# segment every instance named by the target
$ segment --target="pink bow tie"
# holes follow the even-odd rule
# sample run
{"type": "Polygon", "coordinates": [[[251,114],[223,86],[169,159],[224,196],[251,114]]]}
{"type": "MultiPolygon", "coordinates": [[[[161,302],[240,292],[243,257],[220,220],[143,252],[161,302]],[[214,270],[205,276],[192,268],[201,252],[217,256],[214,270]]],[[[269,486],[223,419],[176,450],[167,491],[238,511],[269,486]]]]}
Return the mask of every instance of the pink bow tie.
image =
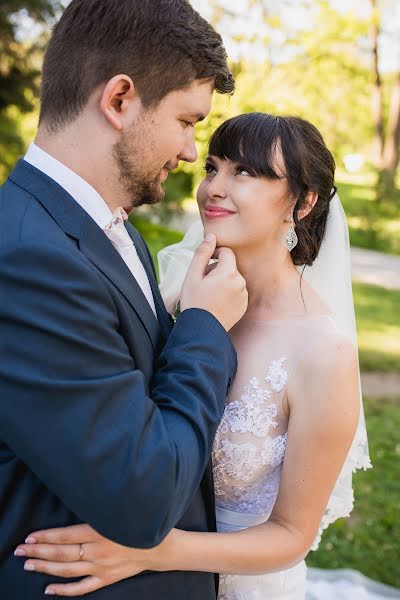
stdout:
{"type": "Polygon", "coordinates": [[[122,207],[118,207],[114,212],[110,221],[104,228],[104,232],[113,244],[116,247],[120,247],[120,248],[134,245],[132,240],[127,231],[124,225],[124,221],[128,221],[128,215],[122,207]]]}
{"type": "Polygon", "coordinates": [[[114,212],[110,221],[103,229],[106,236],[107,236],[126,264],[142,290],[151,308],[156,316],[156,310],[150,284],[145,270],[137,254],[135,246],[123,222],[128,220],[128,215],[122,207],[118,207],[114,212]]]}

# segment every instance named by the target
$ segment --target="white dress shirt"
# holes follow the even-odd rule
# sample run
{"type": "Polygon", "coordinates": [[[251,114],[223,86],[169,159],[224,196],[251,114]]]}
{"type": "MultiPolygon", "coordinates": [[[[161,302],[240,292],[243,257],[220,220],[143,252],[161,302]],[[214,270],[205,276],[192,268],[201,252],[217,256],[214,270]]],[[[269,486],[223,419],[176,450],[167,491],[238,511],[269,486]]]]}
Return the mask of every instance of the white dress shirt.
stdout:
{"type": "Polygon", "coordinates": [[[44,173],[56,182],[71,195],[74,200],[83,208],[108,237],[128,267],[141,288],[151,308],[156,316],[155,304],[147,274],[138,256],[133,242],[124,226],[122,235],[125,235],[125,243],[115,243],[113,238],[112,231],[116,224],[116,216],[121,215],[119,207],[114,214],[99,193],[87,182],[76,173],[33,143],[29,147],[24,159],[26,161],[44,173]]]}

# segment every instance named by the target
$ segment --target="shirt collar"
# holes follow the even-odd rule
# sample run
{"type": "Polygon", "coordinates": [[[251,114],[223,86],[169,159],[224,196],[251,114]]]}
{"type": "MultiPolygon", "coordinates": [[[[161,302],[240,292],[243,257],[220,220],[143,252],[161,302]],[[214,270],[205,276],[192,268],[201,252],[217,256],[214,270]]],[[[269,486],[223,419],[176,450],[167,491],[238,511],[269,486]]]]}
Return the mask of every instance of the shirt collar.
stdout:
{"type": "Polygon", "coordinates": [[[33,143],[31,143],[25,156],[23,159],[38,169],[55,181],[72,196],[77,203],[84,209],[102,230],[112,219],[113,213],[99,193],[87,182],[76,173],[59,161],[33,143]]]}

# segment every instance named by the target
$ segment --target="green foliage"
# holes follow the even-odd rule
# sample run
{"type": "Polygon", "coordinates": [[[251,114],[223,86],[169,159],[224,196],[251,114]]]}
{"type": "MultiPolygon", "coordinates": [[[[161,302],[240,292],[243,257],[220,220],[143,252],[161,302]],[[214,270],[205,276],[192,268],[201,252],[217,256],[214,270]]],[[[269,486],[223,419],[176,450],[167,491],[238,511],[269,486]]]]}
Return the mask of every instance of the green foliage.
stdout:
{"type": "Polygon", "coordinates": [[[341,200],[345,210],[349,226],[351,244],[357,246],[393,254],[400,254],[400,189],[394,189],[389,197],[382,198],[378,204],[375,200],[374,176],[357,177],[357,183],[348,178],[344,182],[339,175],[338,189],[341,200]]]}
{"type": "Polygon", "coordinates": [[[318,551],[310,553],[307,559],[307,565],[322,568],[353,568],[376,580],[395,586],[400,588],[400,573],[398,567],[398,556],[400,533],[400,481],[398,475],[398,467],[400,456],[400,448],[398,434],[400,426],[399,398],[392,400],[376,398],[364,399],[371,458],[373,469],[354,475],[355,507],[350,518],[339,520],[328,528],[324,534],[318,551]]]}
{"type": "Polygon", "coordinates": [[[11,109],[15,107],[11,107],[8,109],[3,111],[0,118],[0,184],[5,179],[7,174],[12,168],[15,162],[15,158],[23,153],[24,147],[21,134],[18,127],[18,120],[15,115],[16,111],[11,109]]]}
{"type": "Polygon", "coordinates": [[[199,153],[199,162],[181,167],[184,171],[194,173],[194,183],[198,184],[203,172],[202,168],[209,138],[218,125],[226,119],[240,113],[258,111],[280,114],[298,115],[311,121],[319,128],[340,166],[346,153],[367,153],[373,131],[370,101],[370,78],[369,65],[361,49],[363,42],[368,34],[368,22],[350,13],[341,14],[335,11],[327,1],[314,0],[310,13],[314,21],[313,29],[289,31],[272,8],[265,12],[266,27],[271,36],[263,41],[267,46],[277,34],[281,34],[282,46],[276,55],[259,62],[243,59],[231,65],[236,79],[236,93],[230,98],[215,96],[213,108],[208,118],[196,128],[196,136],[199,153]]]}
{"type": "Polygon", "coordinates": [[[35,39],[23,42],[19,40],[19,28],[23,19],[31,19],[35,22],[43,25],[45,32],[60,6],[60,2],[56,0],[2,0],[0,7],[0,182],[4,179],[17,157],[25,150],[26,142],[24,138],[23,115],[37,109],[37,102],[39,90],[40,63],[46,34],[38,35],[35,39]]]}
{"type": "Polygon", "coordinates": [[[160,225],[157,225],[140,216],[134,215],[132,212],[128,220],[134,225],[144,238],[149,248],[153,258],[154,263],[157,269],[157,253],[164,247],[176,243],[182,239],[182,233],[169,229],[160,225]]]}
{"type": "Polygon", "coordinates": [[[389,290],[376,286],[358,283],[353,283],[353,291],[356,313],[360,360],[361,370],[366,371],[399,371],[400,359],[400,290],[389,290]]]}
{"type": "Polygon", "coordinates": [[[186,198],[190,197],[192,193],[194,176],[192,172],[185,170],[182,163],[179,169],[169,174],[163,185],[165,192],[165,197],[162,202],[151,207],[151,215],[152,221],[163,223],[169,222],[171,218],[183,213],[183,202],[186,198]]]}

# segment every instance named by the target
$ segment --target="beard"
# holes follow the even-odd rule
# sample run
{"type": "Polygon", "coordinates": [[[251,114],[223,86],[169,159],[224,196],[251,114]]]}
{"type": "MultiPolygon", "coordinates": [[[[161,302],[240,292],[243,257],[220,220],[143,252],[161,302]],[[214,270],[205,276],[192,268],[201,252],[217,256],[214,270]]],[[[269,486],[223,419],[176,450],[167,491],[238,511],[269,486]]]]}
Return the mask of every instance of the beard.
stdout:
{"type": "Polygon", "coordinates": [[[123,133],[120,140],[113,146],[113,156],[117,170],[119,180],[124,189],[127,196],[127,203],[123,205],[130,208],[135,208],[144,205],[151,205],[159,203],[165,197],[165,192],[161,185],[160,176],[160,171],[156,174],[150,171],[152,151],[151,134],[148,128],[147,129],[142,121],[134,125],[130,130],[123,133]],[[143,146],[143,140],[146,140],[148,153],[143,153],[140,148],[143,146]],[[149,156],[149,160],[144,164],[146,160],[146,156],[149,156]]]}

